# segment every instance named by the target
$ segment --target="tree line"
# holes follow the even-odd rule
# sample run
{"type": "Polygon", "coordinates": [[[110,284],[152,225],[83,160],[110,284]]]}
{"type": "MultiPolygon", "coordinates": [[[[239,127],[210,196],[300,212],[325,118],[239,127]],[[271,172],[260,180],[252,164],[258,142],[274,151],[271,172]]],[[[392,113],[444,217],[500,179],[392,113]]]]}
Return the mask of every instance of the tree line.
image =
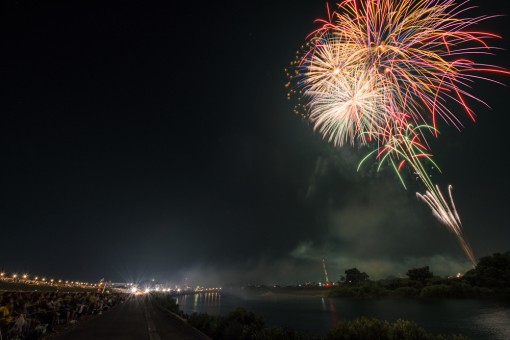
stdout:
{"type": "Polygon", "coordinates": [[[406,274],[406,278],[389,277],[382,280],[372,281],[367,273],[363,272],[356,268],[345,269],[345,275],[340,278],[338,288],[331,290],[330,297],[377,297],[386,296],[409,297],[453,297],[457,298],[468,297],[503,297],[510,298],[510,252],[504,254],[498,253],[480,259],[476,267],[457,277],[442,277],[434,275],[428,266],[409,269],[406,274]]]}

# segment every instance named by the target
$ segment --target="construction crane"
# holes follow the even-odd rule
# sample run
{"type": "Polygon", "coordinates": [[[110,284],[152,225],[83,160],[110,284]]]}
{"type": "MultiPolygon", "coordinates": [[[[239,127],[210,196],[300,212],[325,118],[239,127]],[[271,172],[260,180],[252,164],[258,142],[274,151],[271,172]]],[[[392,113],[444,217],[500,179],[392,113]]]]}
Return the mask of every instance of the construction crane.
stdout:
{"type": "Polygon", "coordinates": [[[322,260],[323,267],[325,278],[325,286],[327,287],[331,286],[331,283],[329,281],[328,275],[326,267],[326,260],[324,257],[322,260]]]}

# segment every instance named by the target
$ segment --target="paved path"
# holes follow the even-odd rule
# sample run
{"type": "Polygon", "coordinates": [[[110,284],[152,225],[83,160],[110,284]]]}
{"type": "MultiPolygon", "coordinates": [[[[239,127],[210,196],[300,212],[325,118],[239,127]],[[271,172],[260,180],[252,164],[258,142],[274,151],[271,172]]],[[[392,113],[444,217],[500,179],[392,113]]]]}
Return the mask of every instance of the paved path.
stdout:
{"type": "Polygon", "coordinates": [[[178,340],[210,339],[190,326],[178,317],[151,302],[148,297],[142,296],[129,298],[129,300],[98,317],[84,322],[58,337],[51,338],[57,340],[106,340],[114,339],[137,340],[178,340]]]}

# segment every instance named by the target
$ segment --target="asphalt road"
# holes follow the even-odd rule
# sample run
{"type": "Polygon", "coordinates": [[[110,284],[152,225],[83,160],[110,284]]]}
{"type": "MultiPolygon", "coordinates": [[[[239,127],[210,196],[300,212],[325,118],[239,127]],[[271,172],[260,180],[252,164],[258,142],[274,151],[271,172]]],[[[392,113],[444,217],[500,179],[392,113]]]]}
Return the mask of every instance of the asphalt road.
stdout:
{"type": "Polygon", "coordinates": [[[178,317],[170,313],[158,306],[154,304],[146,296],[139,296],[130,298],[131,299],[96,318],[86,321],[61,335],[51,339],[62,340],[92,340],[97,339],[154,340],[169,340],[177,339],[181,340],[194,339],[210,339],[190,326],[178,317]]]}

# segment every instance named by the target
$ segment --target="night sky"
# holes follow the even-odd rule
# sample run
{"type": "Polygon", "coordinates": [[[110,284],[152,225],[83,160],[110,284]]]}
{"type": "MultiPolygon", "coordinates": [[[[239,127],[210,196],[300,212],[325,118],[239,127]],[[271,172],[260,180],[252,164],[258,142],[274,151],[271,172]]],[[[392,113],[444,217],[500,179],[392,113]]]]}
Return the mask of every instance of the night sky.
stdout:
{"type": "MultiPolygon", "coordinates": [[[[411,174],[405,176],[410,188],[406,192],[389,169],[378,173],[370,164],[357,173],[355,167],[368,150],[347,147],[339,151],[326,143],[312,128],[292,111],[294,105],[286,99],[285,70],[307,34],[316,27],[313,20],[326,14],[324,1],[254,1],[191,3],[132,1],[9,1],[2,2],[1,17],[0,77],[2,84],[0,104],[0,149],[1,161],[0,212],[1,248],[0,269],[73,279],[127,281],[152,277],[178,283],[188,280],[200,284],[290,283],[323,280],[321,258],[327,257],[330,275],[335,281],[346,268],[357,267],[375,279],[404,273],[410,267],[429,265],[436,274],[446,275],[469,269],[469,263],[452,235],[433,218],[427,206],[416,200],[415,191],[424,191],[411,174]]],[[[470,101],[478,117],[475,125],[457,108],[465,127],[461,133],[442,123],[440,139],[432,142],[432,150],[444,173],[433,172],[436,183],[454,185],[454,197],[468,238],[477,257],[510,250],[509,207],[508,139],[510,89],[481,81],[474,85],[473,92],[492,106],[492,110],[470,101]]],[[[492,44],[506,49],[510,44],[508,16],[484,22],[483,27],[504,37],[492,44]]],[[[500,1],[479,1],[487,14],[510,14],[500,1]]],[[[486,61],[509,68],[509,52],[504,49],[486,61]]],[[[503,76],[496,80],[509,83],[503,76]]]]}

